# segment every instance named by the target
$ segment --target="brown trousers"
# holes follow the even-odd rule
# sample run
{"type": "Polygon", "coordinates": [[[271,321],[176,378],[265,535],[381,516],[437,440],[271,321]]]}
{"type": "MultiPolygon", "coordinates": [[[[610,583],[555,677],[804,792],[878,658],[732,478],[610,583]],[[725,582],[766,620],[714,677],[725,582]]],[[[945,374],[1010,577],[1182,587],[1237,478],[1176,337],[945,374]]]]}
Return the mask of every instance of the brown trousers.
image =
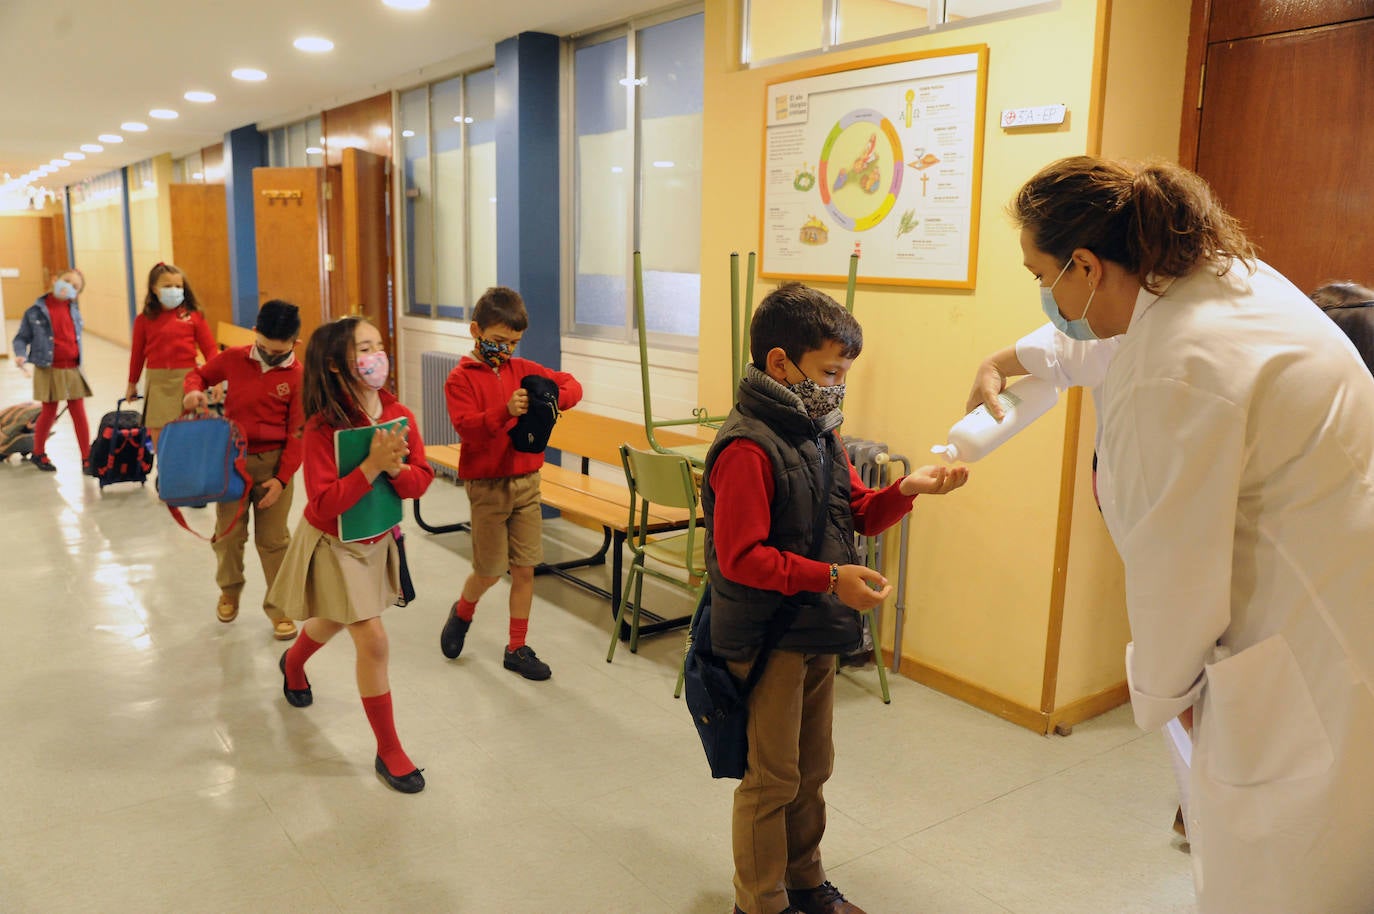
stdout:
{"type": "MultiPolygon", "coordinates": [[[[826,809],[822,788],[832,773],[834,755],[832,733],[835,655],[807,655],[777,649],[770,654],[763,674],[749,697],[747,772],[734,793],[732,835],[735,869],[736,905],[747,914],[778,914],[788,906],[786,888],[812,889],[826,881],[819,849],[826,825],[826,809]]],[[[750,663],[729,663],[733,675],[746,677],[750,663]]]]}
{"type": "MultiPolygon", "coordinates": [[[[288,519],[291,508],[294,480],[287,483],[277,501],[265,510],[255,506],[265,493],[264,484],[273,477],[278,467],[281,454],[280,449],[247,455],[247,468],[253,483],[250,500],[232,531],[213,544],[217,560],[216,580],[223,595],[237,603],[245,582],[244,559],[251,514],[255,545],[269,590],[276,577],[290,542],[288,519]]],[[[222,533],[232,521],[239,507],[238,502],[221,502],[216,505],[217,513],[216,534],[222,533]]],[[[263,610],[273,622],[286,618],[281,611],[264,600],[263,610]]]]}

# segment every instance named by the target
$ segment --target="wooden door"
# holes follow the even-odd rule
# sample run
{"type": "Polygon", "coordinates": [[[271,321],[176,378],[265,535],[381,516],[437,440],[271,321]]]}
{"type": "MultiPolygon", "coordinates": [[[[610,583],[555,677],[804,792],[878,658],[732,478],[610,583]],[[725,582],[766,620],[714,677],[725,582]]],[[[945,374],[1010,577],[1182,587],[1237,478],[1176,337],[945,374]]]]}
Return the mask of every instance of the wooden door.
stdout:
{"type": "MultiPolygon", "coordinates": [[[[1262,257],[1306,292],[1330,280],[1349,279],[1369,284],[1374,278],[1374,169],[1369,166],[1370,149],[1374,149],[1374,90],[1374,3],[1369,0],[1328,0],[1307,5],[1303,19],[1292,22],[1263,13],[1267,5],[1251,0],[1235,3],[1205,3],[1208,13],[1201,105],[1197,120],[1194,168],[1212,184],[1223,204],[1241,222],[1262,257]],[[1345,17],[1362,12],[1367,18],[1341,21],[1345,17]]],[[[1191,132],[1185,116],[1184,137],[1191,132]]]]}
{"type": "Polygon", "coordinates": [[[65,216],[59,213],[51,216],[41,217],[39,225],[42,265],[43,271],[42,280],[43,288],[48,289],[60,274],[71,267],[68,262],[65,227],[65,216]]]}
{"type": "Polygon", "coordinates": [[[234,323],[232,290],[229,255],[226,191],[224,184],[170,184],[170,194],[172,260],[189,276],[207,322],[213,331],[221,322],[234,323]]]}
{"type": "Polygon", "coordinates": [[[315,328],[331,319],[328,294],[327,263],[326,175],[322,168],[255,168],[253,172],[255,231],[260,305],[269,299],[281,299],[299,306],[302,323],[301,337],[306,340],[315,328]]]}
{"type": "Polygon", "coordinates": [[[388,351],[395,352],[390,302],[390,283],[389,230],[387,216],[388,183],[387,176],[387,160],[382,156],[360,149],[350,148],[343,151],[341,171],[342,195],[342,248],[339,274],[348,312],[364,316],[381,331],[388,351]]]}

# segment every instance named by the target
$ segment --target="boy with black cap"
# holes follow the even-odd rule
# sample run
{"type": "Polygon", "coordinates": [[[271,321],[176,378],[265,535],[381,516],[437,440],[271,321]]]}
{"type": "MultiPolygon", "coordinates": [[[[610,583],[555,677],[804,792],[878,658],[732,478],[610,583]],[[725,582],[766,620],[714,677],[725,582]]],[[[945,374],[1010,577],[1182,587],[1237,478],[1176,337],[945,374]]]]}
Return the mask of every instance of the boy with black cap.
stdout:
{"type": "MultiPolygon", "coordinates": [[[[183,382],[183,408],[191,410],[207,406],[206,388],[228,381],[224,415],[242,426],[248,442],[247,466],[253,485],[250,499],[256,547],[269,591],[291,541],[288,522],[293,492],[293,478],[302,461],[301,432],[304,420],[301,399],[302,368],[293,356],[301,325],[297,307],[279,299],[262,304],[256,322],[257,338],[253,344],[229,348],[187,374],[183,382]]],[[[238,504],[234,502],[217,503],[216,541],[212,544],[217,557],[217,582],[221,591],[216,610],[218,620],[227,624],[236,618],[244,582],[244,556],[248,533],[248,510],[228,534],[224,534],[236,515],[238,504]]],[[[296,625],[266,599],[262,607],[272,623],[275,639],[285,641],[296,638],[296,625]]]]}
{"type": "MultiPolygon", "coordinates": [[[[582,387],[572,375],[512,356],[530,321],[521,296],[508,287],[491,287],[477,300],[470,328],[475,347],[452,371],[444,385],[449,415],[462,443],[458,472],[470,501],[473,568],[441,631],[441,650],[450,660],[460,656],[479,598],[509,570],[511,577],[509,640],[504,653],[503,667],[534,681],[548,680],[552,671],[525,642],[532,602],[534,567],[542,562],[542,524],[539,483],[548,428],[526,429],[520,420],[531,411],[533,391],[525,389],[545,380],[556,386],[556,410],[567,410],[581,401],[582,387]],[[511,432],[519,426],[522,446],[517,448],[511,432]],[[534,437],[532,448],[522,444],[534,437]]],[[[552,403],[536,403],[542,409],[552,410],[552,403]]]]}

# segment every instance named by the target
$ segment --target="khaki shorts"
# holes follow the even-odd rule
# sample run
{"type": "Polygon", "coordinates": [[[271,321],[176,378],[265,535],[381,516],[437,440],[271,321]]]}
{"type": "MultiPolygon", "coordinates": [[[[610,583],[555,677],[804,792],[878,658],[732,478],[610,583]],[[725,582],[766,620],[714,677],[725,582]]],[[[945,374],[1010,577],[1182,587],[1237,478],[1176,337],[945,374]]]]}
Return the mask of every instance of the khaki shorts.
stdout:
{"type": "Polygon", "coordinates": [[[470,503],[474,574],[485,577],[500,577],[512,567],[535,566],[543,562],[540,474],[535,472],[520,476],[491,479],[464,480],[464,484],[470,503]]]}

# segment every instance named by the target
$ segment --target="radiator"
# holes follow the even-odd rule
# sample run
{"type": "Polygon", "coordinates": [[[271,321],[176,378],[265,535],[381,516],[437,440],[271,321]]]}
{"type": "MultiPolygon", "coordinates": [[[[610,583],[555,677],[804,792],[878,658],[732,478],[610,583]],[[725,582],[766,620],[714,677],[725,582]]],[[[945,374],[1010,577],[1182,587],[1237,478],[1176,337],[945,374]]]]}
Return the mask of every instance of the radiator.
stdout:
{"type": "Polygon", "coordinates": [[[460,354],[436,351],[426,351],[421,354],[421,378],[422,394],[421,417],[421,434],[426,443],[437,444],[454,444],[460,441],[450,421],[445,398],[445,383],[449,374],[462,358],[460,354]]]}
{"type": "MultiPolygon", "coordinates": [[[[904,456],[889,454],[886,443],[845,436],[843,440],[848,455],[861,481],[869,488],[878,489],[893,481],[888,468],[894,463],[901,464],[904,476],[912,471],[910,460],[904,456]]],[[[905,612],[905,596],[907,576],[910,517],[909,513],[900,521],[899,566],[895,586],[894,621],[891,672],[899,672],[905,612]]],[[[881,562],[885,533],[871,537],[856,535],[856,545],[865,564],[877,570],[881,562]]],[[[864,648],[872,648],[871,634],[865,630],[864,648]]],[[[881,622],[881,607],[874,617],[876,621],[881,622]]],[[[880,664],[882,658],[875,658],[880,664]]]]}

